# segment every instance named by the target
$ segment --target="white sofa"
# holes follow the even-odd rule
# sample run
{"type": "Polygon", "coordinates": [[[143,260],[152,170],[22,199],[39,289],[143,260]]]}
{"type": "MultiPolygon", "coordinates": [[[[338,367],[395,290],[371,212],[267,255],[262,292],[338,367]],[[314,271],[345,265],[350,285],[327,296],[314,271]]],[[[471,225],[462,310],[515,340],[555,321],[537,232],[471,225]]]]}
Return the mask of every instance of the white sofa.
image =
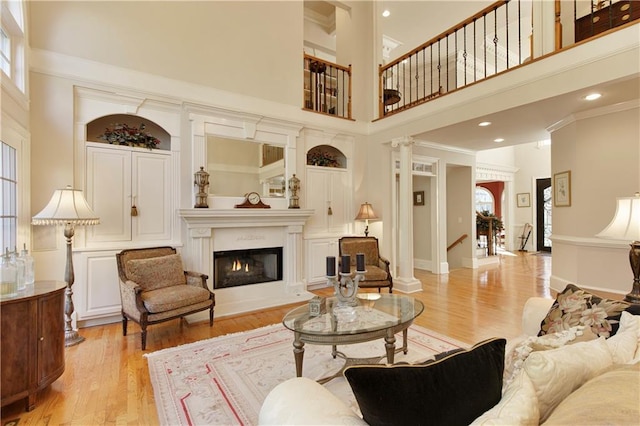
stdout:
{"type": "MultiPolygon", "coordinates": [[[[589,328],[577,328],[570,331],[536,338],[541,324],[554,300],[535,297],[529,299],[523,308],[522,323],[523,335],[509,342],[506,348],[504,382],[500,402],[475,420],[473,424],[492,425],[569,424],[640,424],[640,379],[640,351],[637,346],[640,335],[640,317],[624,312],[620,320],[620,328],[617,334],[608,339],[589,336],[589,328]]],[[[259,417],[259,425],[367,425],[361,417],[321,385],[307,378],[293,378],[279,385],[270,392],[262,405],[259,417]]]]}

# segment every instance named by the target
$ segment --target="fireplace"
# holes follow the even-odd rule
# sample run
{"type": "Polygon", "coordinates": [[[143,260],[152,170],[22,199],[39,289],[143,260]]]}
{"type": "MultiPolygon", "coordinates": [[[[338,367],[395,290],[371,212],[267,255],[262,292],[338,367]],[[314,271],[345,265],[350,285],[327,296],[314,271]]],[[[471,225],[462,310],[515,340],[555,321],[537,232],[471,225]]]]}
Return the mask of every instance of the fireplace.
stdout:
{"type": "Polygon", "coordinates": [[[214,289],[218,289],[283,280],[283,274],[282,247],[272,247],[270,248],[260,248],[235,250],[217,251],[213,253],[214,258],[213,267],[213,281],[214,289]]]}

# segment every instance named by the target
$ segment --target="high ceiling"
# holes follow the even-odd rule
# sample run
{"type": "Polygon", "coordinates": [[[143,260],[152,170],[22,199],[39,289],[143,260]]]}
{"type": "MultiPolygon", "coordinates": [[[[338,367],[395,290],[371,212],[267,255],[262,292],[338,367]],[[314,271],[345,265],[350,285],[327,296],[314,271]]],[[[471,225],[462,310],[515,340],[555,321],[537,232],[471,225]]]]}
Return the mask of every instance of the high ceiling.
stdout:
{"type": "MultiPolygon", "coordinates": [[[[413,135],[416,139],[444,144],[466,149],[477,150],[491,149],[509,145],[541,141],[549,138],[548,128],[563,119],[582,111],[637,99],[640,97],[640,65],[639,72],[635,77],[609,82],[599,86],[576,91],[468,121],[461,122],[424,133],[413,135]],[[584,101],[584,96],[593,90],[603,94],[600,99],[590,102],[584,101]],[[490,121],[492,125],[484,128],[477,127],[480,121],[490,121]],[[505,139],[501,144],[494,142],[497,137],[505,139]]],[[[401,43],[398,47],[391,51],[390,59],[397,58],[428,40],[478,12],[494,2],[485,0],[449,0],[445,1],[427,0],[414,1],[392,0],[377,0],[375,4],[375,13],[379,15],[378,28],[383,35],[401,43]],[[391,14],[384,19],[381,15],[386,8],[391,14]]],[[[339,2],[329,1],[305,1],[305,7],[312,8],[316,14],[330,16],[339,2]]],[[[531,9],[529,0],[520,1],[523,16],[531,9]]]]}
{"type": "Polygon", "coordinates": [[[636,77],[613,81],[594,87],[572,92],[497,113],[458,123],[413,136],[419,140],[430,141],[472,150],[480,150],[497,148],[504,146],[541,141],[550,138],[547,129],[560,121],[580,112],[592,109],[631,101],[640,97],[640,77],[636,77]],[[599,92],[603,97],[593,101],[586,101],[583,97],[592,92],[599,92]],[[478,123],[489,120],[492,124],[486,127],[479,127],[478,123]],[[493,142],[497,138],[503,138],[505,142],[499,143],[493,142]]]}

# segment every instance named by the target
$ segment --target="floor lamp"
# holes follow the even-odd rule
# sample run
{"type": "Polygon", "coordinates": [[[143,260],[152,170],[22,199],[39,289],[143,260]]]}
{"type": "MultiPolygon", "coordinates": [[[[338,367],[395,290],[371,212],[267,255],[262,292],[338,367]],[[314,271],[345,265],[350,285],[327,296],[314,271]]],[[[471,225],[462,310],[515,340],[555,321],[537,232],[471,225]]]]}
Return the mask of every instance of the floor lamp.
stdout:
{"type": "Polygon", "coordinates": [[[78,344],[84,341],[84,337],[80,336],[77,331],[72,328],[71,317],[74,311],[72,296],[72,286],[74,282],[74,275],[72,257],[72,241],[75,226],[95,225],[99,223],[99,219],[88,204],[80,190],[74,190],[70,185],[63,189],[59,189],[55,191],[46,207],[32,218],[32,225],[64,225],[64,235],[66,239],[66,258],[65,279],[67,286],[65,293],[65,346],[70,346],[78,344]]]}
{"type": "Polygon", "coordinates": [[[377,220],[378,218],[373,210],[372,205],[367,202],[361,204],[360,209],[357,216],[356,216],[355,220],[365,220],[365,236],[368,236],[369,230],[368,231],[369,225],[369,220],[377,220]]]}
{"type": "Polygon", "coordinates": [[[625,296],[625,301],[633,303],[640,303],[640,193],[636,193],[634,197],[623,197],[617,198],[617,207],[614,217],[608,226],[602,231],[595,235],[598,237],[629,241],[630,245],[629,259],[634,279],[631,292],[625,296]]]}

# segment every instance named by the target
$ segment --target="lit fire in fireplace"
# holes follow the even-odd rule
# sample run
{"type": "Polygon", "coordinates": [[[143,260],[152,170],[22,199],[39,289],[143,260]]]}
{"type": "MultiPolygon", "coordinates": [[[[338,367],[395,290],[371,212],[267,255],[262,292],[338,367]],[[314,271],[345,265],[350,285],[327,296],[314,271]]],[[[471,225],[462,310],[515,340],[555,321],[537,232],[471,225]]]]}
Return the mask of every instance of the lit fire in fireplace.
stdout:
{"type": "Polygon", "coordinates": [[[247,272],[249,271],[249,267],[248,263],[245,263],[244,268],[241,261],[237,259],[233,262],[232,267],[232,271],[237,272],[235,271],[240,271],[245,270],[243,271],[247,272]]]}

